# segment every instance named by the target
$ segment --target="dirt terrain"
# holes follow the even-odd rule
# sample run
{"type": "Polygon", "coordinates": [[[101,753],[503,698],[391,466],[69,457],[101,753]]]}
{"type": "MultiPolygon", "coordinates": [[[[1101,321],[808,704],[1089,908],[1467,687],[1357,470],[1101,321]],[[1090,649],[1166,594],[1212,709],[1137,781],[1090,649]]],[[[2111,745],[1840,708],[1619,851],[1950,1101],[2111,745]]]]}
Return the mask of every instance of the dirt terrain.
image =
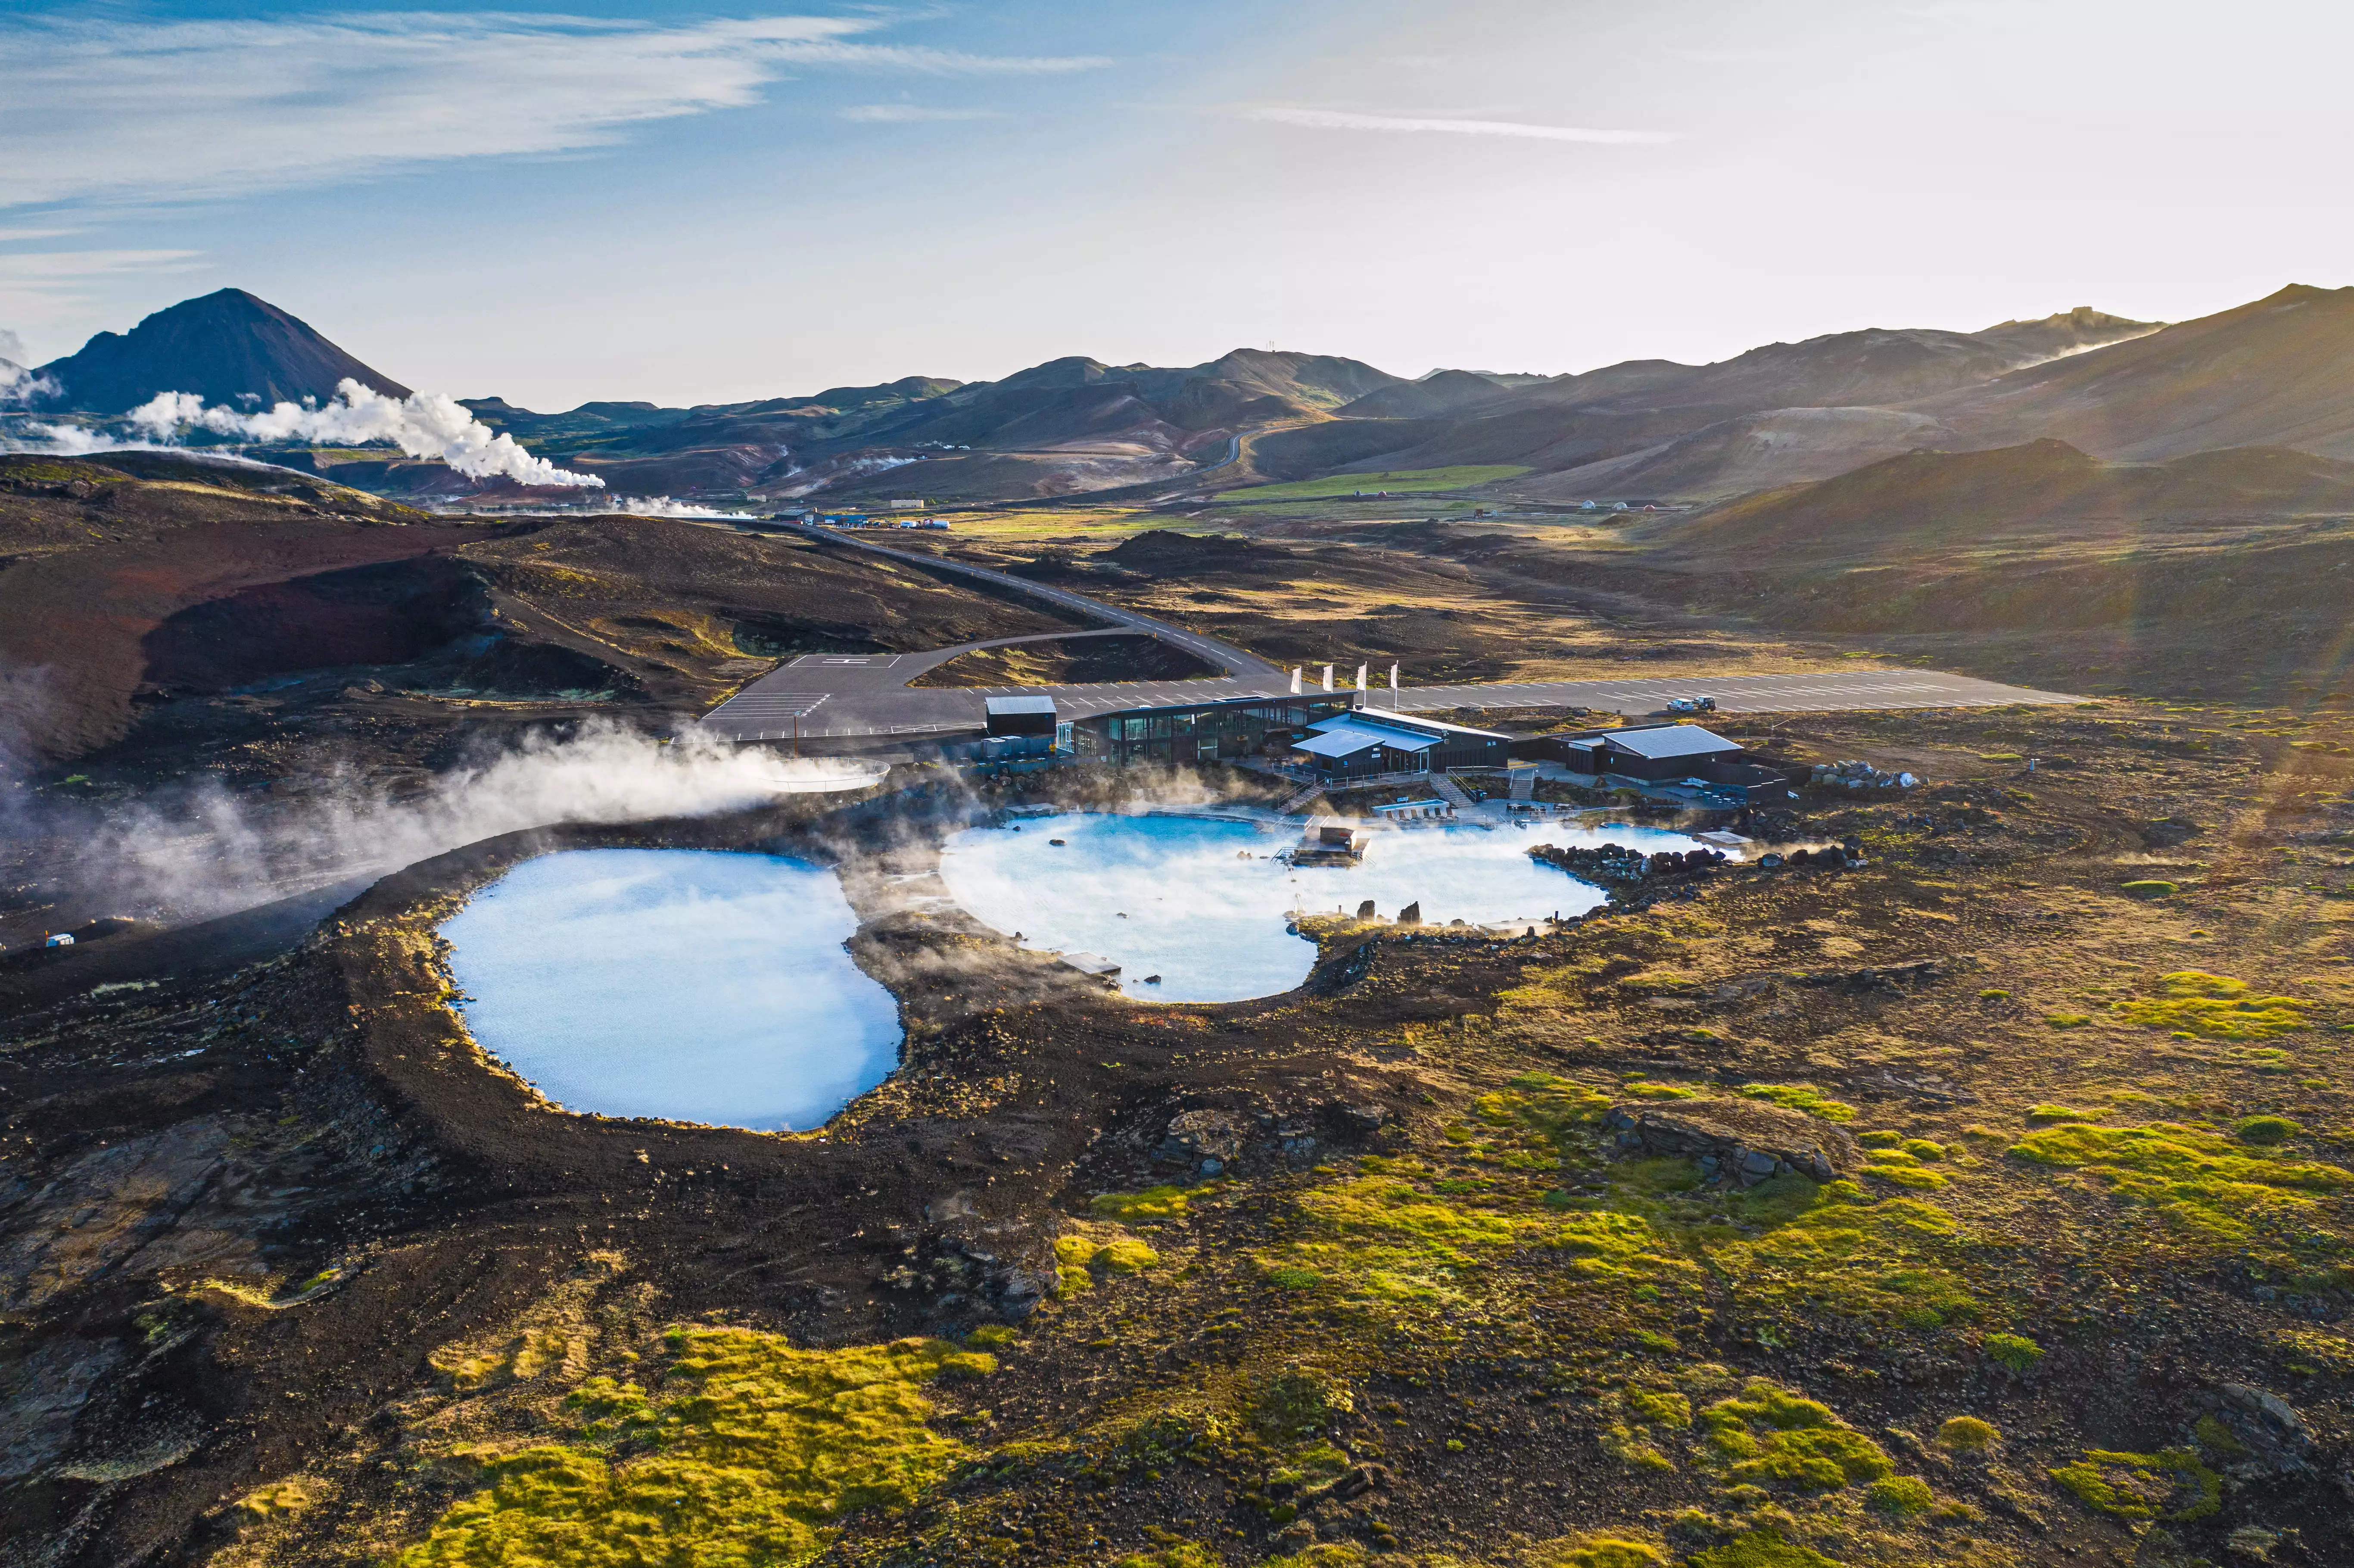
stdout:
{"type": "MultiPolygon", "coordinates": [[[[1146,526],[1108,546],[1060,536],[1048,517],[1030,537],[1009,533],[926,546],[1197,628],[1283,664],[1399,664],[1409,684],[1617,675],[1664,663],[1695,674],[1833,668],[1842,649],[1771,637],[1734,617],[1691,614],[1622,593],[1594,591],[1566,571],[1531,572],[1521,556],[1490,562],[1496,548],[1518,544],[1510,534],[1466,537],[1434,520],[1211,533],[1146,526]]],[[[1531,552],[1539,567],[1552,567],[1551,557],[1531,552]]]]}
{"type": "MultiPolygon", "coordinates": [[[[969,786],[936,766],[744,814],[508,834],[356,885],[167,931],[60,898],[86,825],[145,805],[160,783],[215,779],[262,836],[345,786],[428,791],[471,749],[675,718],[793,652],[907,650],[1079,629],[1034,603],[840,547],[650,519],[433,520],[300,476],[132,459],[0,465],[0,634],[48,694],[12,709],[41,751],[10,783],[6,935],[73,928],[78,946],[0,959],[0,1561],[77,1563],[1084,1563],[1127,1568],[1601,1568],[2351,1563],[2354,1112],[2354,741],[2327,636],[2333,463],[2122,470],[2042,448],[1962,466],[1904,459],[1903,492],[1940,497],[1910,531],[1886,524],[1884,476],[1721,514],[1598,524],[1294,514],[1227,524],[1150,513],[953,533],[931,546],[1196,626],[1289,663],[1405,662],[1409,677],[1835,667],[1871,652],[2076,687],[2129,671],[2164,694],[2061,712],[1721,717],[1716,726],[1788,764],[1857,758],[1929,779],[1918,792],[1814,788],[1738,827],[1808,860],[1628,881],[1608,912],[1521,938],[1336,920],[1300,991],[1223,1007],[1133,1003],[970,922],[932,875],[942,832],[1007,806],[1270,797],[1264,779],[1142,773],[969,786]],[[434,927],[470,892],[530,853],[602,843],[770,849],[837,863],[864,924],[853,953],[902,1003],[901,1069],[818,1133],[788,1136],[578,1116],[552,1107],[466,1036],[434,927]],[[2288,501],[2231,524],[2206,501],[2156,515],[2192,483],[2288,501]],[[2260,614],[2313,621],[2279,652],[2260,614]]],[[[998,683],[1074,671],[1127,638],[1062,638],[972,661],[998,683]]]]}
{"type": "Polygon", "coordinates": [[[919,769],[862,799],[724,820],[494,840],[388,879],[293,950],[217,980],[80,994],[15,1018],[6,1039],[5,1515],[14,1550],[47,1562],[429,1563],[644,1561],[1209,1564],[1405,1562],[1754,1564],[2349,1563],[2349,1076],[2335,1033],[2354,1020],[2354,774],[2345,726],[2242,710],[2112,704],[2085,712],[1729,721],[1796,760],[1859,758],[1930,778],[1923,792],[1813,790],[1755,831],[1855,848],[1861,866],[1722,870],[1640,886],[1611,911],[1531,938],[1339,922],[1301,991],[1225,1007],[1128,1003],[922,899],[936,832],[1000,803],[919,769]],[[524,853],[583,842],[788,847],[839,860],[868,924],[854,950],[901,996],[911,1040],[901,1071],[818,1135],[778,1136],[578,1117],[549,1108],[465,1038],[431,930],[451,901],[524,853]]]}

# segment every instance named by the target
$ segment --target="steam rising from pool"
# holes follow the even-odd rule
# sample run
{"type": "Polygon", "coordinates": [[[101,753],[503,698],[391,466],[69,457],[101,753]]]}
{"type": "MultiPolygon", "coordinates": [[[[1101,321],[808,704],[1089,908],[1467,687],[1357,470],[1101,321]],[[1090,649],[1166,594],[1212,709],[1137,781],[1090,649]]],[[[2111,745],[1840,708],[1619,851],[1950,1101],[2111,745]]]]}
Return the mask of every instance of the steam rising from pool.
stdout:
{"type": "Polygon", "coordinates": [[[769,1130],[813,1128],[891,1073],[902,1036],[894,997],[854,964],[843,944],[858,925],[832,871],[783,857],[718,852],[607,849],[557,853],[528,861],[481,892],[442,926],[467,1022],[477,1041],[554,1101],[575,1112],[654,1118],[769,1130]]]}
{"type": "Polygon", "coordinates": [[[1299,842],[1299,827],[1194,816],[1068,814],[956,833],[944,848],[940,874],[958,901],[977,918],[1037,949],[1090,952],[1121,964],[1120,989],[1137,998],[1174,1001],[1225,1001],[1278,993],[1300,984],[1314,965],[1314,945],[1285,930],[1293,912],[1352,912],[1367,898],[1384,917],[1419,901],[1423,921],[1532,924],[1557,913],[1568,916],[1602,905],[1602,891],[1526,856],[1531,843],[1597,844],[1612,840],[1647,852],[1699,847],[1686,836],[1628,826],[1596,832],[1549,825],[1541,833],[1467,826],[1435,826],[1374,833],[1363,860],[1348,867],[1293,867],[1269,858],[1299,842]]]}

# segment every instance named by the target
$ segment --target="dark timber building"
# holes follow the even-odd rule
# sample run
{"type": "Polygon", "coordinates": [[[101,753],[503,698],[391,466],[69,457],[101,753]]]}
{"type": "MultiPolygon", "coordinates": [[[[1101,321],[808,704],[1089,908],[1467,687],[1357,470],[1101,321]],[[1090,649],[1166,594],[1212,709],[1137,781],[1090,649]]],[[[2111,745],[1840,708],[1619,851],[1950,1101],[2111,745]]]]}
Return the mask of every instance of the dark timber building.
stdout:
{"type": "Polygon", "coordinates": [[[1740,745],[1697,725],[1670,724],[1550,736],[1520,745],[1523,752],[1559,760],[1576,772],[1647,783],[1701,782],[1725,788],[1746,789],[1783,782],[1781,770],[1755,763],[1740,745]]]}
{"type": "Polygon", "coordinates": [[[1290,759],[1329,778],[1341,779],[1397,773],[1421,773],[1466,767],[1501,767],[1507,758],[1509,737],[1504,735],[1392,712],[1356,709],[1309,725],[1311,734],[1293,746],[1290,759]]]}
{"type": "Polygon", "coordinates": [[[1133,763],[1190,763],[1263,755],[1271,736],[1282,744],[1319,721],[1347,711],[1354,694],[1318,694],[1286,696],[1257,696],[1138,708],[1085,717],[1073,722],[1073,747],[1078,757],[1122,766],[1133,763]]]}

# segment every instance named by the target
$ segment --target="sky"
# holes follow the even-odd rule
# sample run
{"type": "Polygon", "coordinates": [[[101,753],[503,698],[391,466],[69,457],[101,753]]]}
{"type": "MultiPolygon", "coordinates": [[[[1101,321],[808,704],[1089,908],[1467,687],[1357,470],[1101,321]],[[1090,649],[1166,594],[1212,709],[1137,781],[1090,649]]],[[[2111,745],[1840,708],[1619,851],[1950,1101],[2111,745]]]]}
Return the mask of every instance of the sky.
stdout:
{"type": "Polygon", "coordinates": [[[2344,158],[2354,105],[2340,81],[2354,10],[2261,0],[2224,6],[2140,0],[1082,0],[706,8],[604,0],[459,11],[357,5],[11,0],[0,37],[0,355],[38,364],[185,297],[236,285],[292,311],[371,366],[413,387],[554,410],[599,397],[692,404],[790,395],[917,374],[984,380],[1059,355],[1191,365],[1243,345],[1351,355],[1403,376],[1443,366],[1559,373],[1635,358],[1718,360],[1756,344],[1868,326],[1976,328],[2085,304],[2145,320],[2192,318],[2297,283],[2346,284],[2354,236],[2344,158]]]}

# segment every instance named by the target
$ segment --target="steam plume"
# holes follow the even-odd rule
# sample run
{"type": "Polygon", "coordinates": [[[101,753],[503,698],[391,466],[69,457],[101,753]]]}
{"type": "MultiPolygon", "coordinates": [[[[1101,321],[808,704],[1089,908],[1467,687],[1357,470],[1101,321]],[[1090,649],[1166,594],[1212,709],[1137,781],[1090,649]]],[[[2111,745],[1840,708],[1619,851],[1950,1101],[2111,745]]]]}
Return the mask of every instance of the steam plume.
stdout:
{"type": "Polygon", "coordinates": [[[281,401],[268,411],[247,415],[223,406],[206,407],[198,394],[164,391],[127,416],[133,426],[161,440],[191,427],[270,443],[297,440],[338,445],[390,440],[412,457],[440,459],[456,471],[472,478],[506,477],[525,485],[602,488],[603,479],[564,470],[523,450],[505,433],[493,433],[455,400],[440,393],[416,393],[405,399],[392,399],[350,377],[339,382],[336,397],[318,408],[281,401]]]}
{"type": "Polygon", "coordinates": [[[386,873],[494,834],[556,823],[632,821],[746,810],[790,794],[854,789],[879,777],[878,767],[841,759],[791,759],[760,748],[736,748],[691,733],[671,743],[602,722],[565,739],[540,736],[438,776],[422,792],[396,797],[381,787],[332,775],[292,802],[236,796],[211,780],[101,819],[62,812],[7,822],[9,832],[71,846],[69,867],[57,879],[111,899],[119,911],[170,920],[210,917],[352,877],[386,873]]]}

